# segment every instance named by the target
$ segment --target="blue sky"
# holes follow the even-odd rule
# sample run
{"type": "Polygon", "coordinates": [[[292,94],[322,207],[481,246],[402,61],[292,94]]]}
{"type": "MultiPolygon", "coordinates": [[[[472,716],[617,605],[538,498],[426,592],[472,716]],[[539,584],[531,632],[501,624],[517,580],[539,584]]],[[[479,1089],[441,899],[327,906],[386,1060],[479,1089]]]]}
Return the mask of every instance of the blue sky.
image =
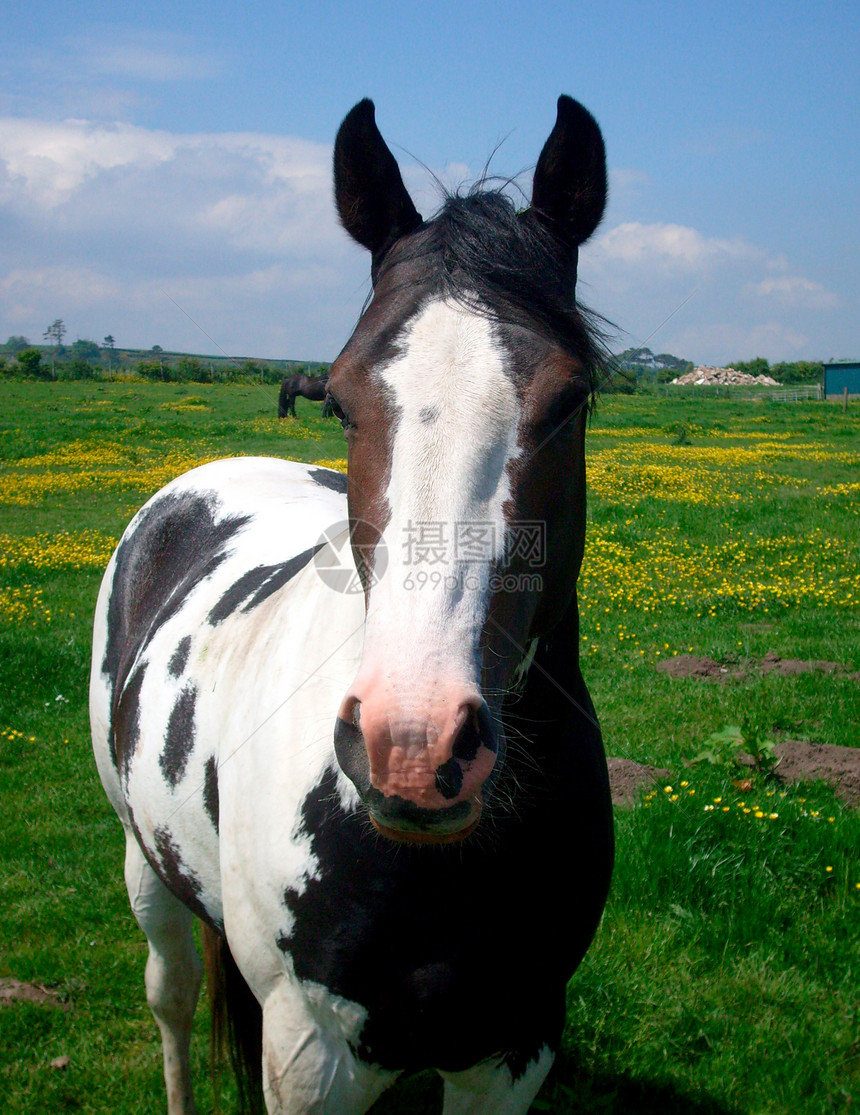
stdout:
{"type": "Polygon", "coordinates": [[[607,3],[380,3],[110,4],[82,0],[74,5],[35,2],[5,13],[0,68],[0,340],[14,332],[35,341],[54,318],[63,317],[72,339],[113,334],[118,345],[306,359],[332,359],[348,336],[367,290],[368,260],[335,225],[330,184],[331,143],[341,117],[363,95],[375,99],[378,121],[425,216],[437,204],[429,168],[450,186],[478,175],[489,157],[498,174],[528,174],[554,121],[557,94],[567,92],[588,106],[604,130],[612,192],[604,223],[582,253],[580,298],[618,325],[614,348],[641,343],[706,364],[765,355],[769,360],[860,357],[860,98],[857,94],[860,12],[856,3],[637,4],[607,3]]]}

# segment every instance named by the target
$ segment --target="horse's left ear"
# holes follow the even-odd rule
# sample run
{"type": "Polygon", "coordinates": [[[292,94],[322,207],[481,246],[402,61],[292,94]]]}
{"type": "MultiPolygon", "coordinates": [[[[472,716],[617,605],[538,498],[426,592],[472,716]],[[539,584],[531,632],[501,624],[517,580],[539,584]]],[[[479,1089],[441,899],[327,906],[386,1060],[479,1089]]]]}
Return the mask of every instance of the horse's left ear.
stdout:
{"type": "Polygon", "coordinates": [[[394,242],[420,225],[422,221],[403,183],[397,163],[376,126],[374,103],[367,98],[353,107],[342,122],[335,141],[334,154],[335,200],[342,225],[352,238],[372,252],[374,270],[394,242]]]}
{"type": "Polygon", "coordinates": [[[556,123],[540,154],[534,176],[532,200],[532,211],[569,249],[574,249],[592,234],[602,218],[607,196],[605,148],[600,130],[595,120],[583,106],[568,96],[561,95],[558,102],[556,123]]]}

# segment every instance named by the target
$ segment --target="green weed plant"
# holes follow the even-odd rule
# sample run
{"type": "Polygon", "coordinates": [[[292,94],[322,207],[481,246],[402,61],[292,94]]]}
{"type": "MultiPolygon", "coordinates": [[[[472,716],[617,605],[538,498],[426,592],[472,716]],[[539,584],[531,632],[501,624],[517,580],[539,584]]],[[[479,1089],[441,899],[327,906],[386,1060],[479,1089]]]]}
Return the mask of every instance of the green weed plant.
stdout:
{"type": "Polygon", "coordinates": [[[742,726],[728,725],[707,737],[703,749],[691,760],[692,764],[706,762],[714,766],[739,766],[749,759],[756,770],[768,775],[772,774],[778,762],[775,740],[767,738],[761,726],[747,719],[742,726]]]}

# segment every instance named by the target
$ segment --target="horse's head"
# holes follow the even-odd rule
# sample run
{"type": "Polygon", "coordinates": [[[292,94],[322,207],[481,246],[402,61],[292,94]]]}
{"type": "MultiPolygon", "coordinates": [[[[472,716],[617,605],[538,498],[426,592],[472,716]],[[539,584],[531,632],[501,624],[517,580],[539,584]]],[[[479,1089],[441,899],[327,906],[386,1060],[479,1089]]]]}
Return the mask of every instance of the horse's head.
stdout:
{"type": "Polygon", "coordinates": [[[575,602],[575,587],[583,552],[585,511],[584,436],[588,400],[593,389],[598,352],[574,300],[578,247],[601,221],[606,195],[605,154],[600,132],[590,113],[568,97],[559,98],[557,120],[536,165],[531,206],[521,213],[498,191],[449,198],[433,221],[423,222],[404,186],[396,163],[375,125],[373,104],[365,99],[346,116],[337,138],[334,158],[336,203],[345,230],[372,253],[373,296],[353,335],[331,369],[328,390],[349,442],[348,496],[353,548],[366,587],[366,629],[362,665],[339,711],[335,740],[339,763],[357,787],[378,830],[401,840],[461,839],[478,823],[483,793],[502,752],[501,699],[524,668],[532,641],[550,630],[575,602]]]}

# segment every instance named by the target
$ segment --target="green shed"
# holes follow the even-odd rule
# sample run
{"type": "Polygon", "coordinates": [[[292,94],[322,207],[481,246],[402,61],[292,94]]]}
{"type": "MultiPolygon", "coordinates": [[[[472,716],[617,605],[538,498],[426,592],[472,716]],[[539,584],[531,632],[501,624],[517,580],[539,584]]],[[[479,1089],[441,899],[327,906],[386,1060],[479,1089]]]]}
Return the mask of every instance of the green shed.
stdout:
{"type": "Polygon", "coordinates": [[[826,399],[833,399],[842,398],[847,388],[849,398],[855,397],[860,398],[860,361],[842,361],[823,364],[823,392],[826,399]]]}

